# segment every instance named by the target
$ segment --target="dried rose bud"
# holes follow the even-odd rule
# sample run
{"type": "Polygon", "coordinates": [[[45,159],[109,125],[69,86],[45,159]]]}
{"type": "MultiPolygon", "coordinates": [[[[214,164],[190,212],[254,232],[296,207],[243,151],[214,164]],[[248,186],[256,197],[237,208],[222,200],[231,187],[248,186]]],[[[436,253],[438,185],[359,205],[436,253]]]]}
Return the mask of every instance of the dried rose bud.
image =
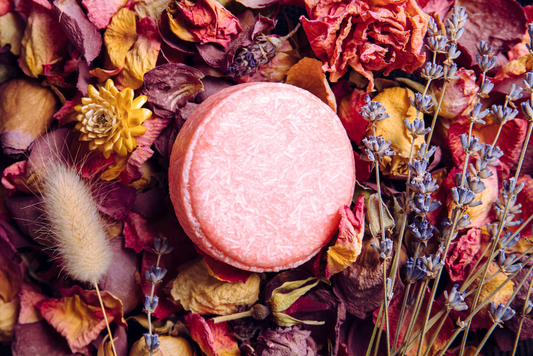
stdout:
{"type": "Polygon", "coordinates": [[[11,80],[0,85],[0,141],[4,154],[20,154],[24,152],[34,140],[38,138],[46,132],[50,126],[53,120],[53,115],[57,110],[57,100],[52,90],[44,87],[36,80],[24,78],[11,80]]]}

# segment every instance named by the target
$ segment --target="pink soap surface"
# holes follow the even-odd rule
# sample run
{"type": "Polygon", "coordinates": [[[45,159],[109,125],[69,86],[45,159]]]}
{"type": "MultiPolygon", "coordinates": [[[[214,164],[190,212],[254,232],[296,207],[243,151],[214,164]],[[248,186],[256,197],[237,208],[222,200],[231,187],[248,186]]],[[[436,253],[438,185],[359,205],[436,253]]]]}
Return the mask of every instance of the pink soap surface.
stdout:
{"type": "Polygon", "coordinates": [[[276,83],[252,83],[238,85],[225,89],[210,97],[193,112],[181,130],[173,147],[169,172],[170,195],[179,221],[188,235],[199,248],[216,259],[241,269],[252,271],[277,271],[295,267],[307,261],[329,241],[338,228],[340,207],[351,202],[355,181],[355,170],[353,152],[347,135],[338,117],[329,107],[311,93],[291,85],[276,83]]]}

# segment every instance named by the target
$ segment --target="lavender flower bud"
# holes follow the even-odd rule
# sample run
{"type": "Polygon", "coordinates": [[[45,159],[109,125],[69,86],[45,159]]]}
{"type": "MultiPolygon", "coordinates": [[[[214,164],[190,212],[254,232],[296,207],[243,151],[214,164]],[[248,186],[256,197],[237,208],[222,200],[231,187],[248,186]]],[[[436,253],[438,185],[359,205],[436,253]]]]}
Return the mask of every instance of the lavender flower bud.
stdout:
{"type": "Polygon", "coordinates": [[[526,304],[525,313],[524,313],[525,315],[530,314],[533,308],[533,302],[530,300],[528,300],[526,304]]]}
{"type": "Polygon", "coordinates": [[[415,283],[420,280],[426,277],[426,270],[419,259],[415,262],[414,258],[412,256],[406,260],[406,263],[402,267],[401,271],[405,278],[406,283],[411,284],[415,283]]]}
{"type": "Polygon", "coordinates": [[[523,112],[527,117],[528,121],[530,121],[530,123],[533,119],[533,110],[531,106],[528,101],[521,103],[521,107],[523,112]]]}
{"type": "Polygon", "coordinates": [[[503,185],[504,193],[503,191],[504,196],[515,196],[519,194],[524,187],[524,183],[516,184],[516,179],[513,177],[507,181],[503,181],[503,185]]]}
{"type": "Polygon", "coordinates": [[[421,73],[421,77],[427,80],[435,80],[441,78],[443,75],[443,67],[440,65],[434,64],[430,62],[427,62],[425,67],[422,69],[421,73]]]}
{"type": "Polygon", "coordinates": [[[154,296],[152,300],[150,297],[151,296],[145,296],[144,309],[149,313],[153,312],[157,307],[158,305],[159,298],[156,296],[154,296]]]}
{"type": "Polygon", "coordinates": [[[470,137],[472,138],[468,142],[468,134],[465,133],[460,135],[460,140],[463,147],[465,151],[465,153],[469,153],[471,154],[480,150],[483,148],[483,144],[479,141],[479,137],[475,136],[470,137]]]}
{"type": "Polygon", "coordinates": [[[444,291],[443,294],[445,298],[446,302],[445,302],[447,310],[463,311],[468,309],[468,305],[464,302],[464,293],[458,292],[458,283],[457,285],[456,283],[448,295],[448,291],[444,291]]]}
{"type": "Polygon", "coordinates": [[[376,251],[380,256],[380,258],[381,262],[382,262],[391,258],[392,253],[393,249],[393,244],[392,240],[388,238],[384,240],[379,242],[379,247],[377,244],[373,242],[370,244],[376,251]]]}
{"type": "Polygon", "coordinates": [[[489,55],[485,55],[481,56],[480,55],[476,55],[476,59],[479,67],[485,73],[490,70],[495,66],[496,62],[496,56],[489,58],[489,55]]]}
{"type": "Polygon", "coordinates": [[[416,193],[426,194],[430,194],[434,192],[440,187],[436,184],[437,180],[432,178],[430,173],[426,172],[423,179],[419,179],[415,180],[411,183],[407,183],[411,190],[416,193]]]}
{"type": "Polygon", "coordinates": [[[428,161],[424,159],[414,159],[413,158],[412,163],[408,163],[408,167],[412,174],[418,177],[423,177],[427,171],[428,161]]]}
{"type": "Polygon", "coordinates": [[[428,38],[428,48],[433,52],[442,53],[446,53],[446,49],[448,41],[447,36],[438,35],[437,36],[431,37],[428,38]]]}
{"type": "Polygon", "coordinates": [[[437,200],[432,200],[430,195],[419,194],[415,194],[414,198],[410,204],[411,209],[418,215],[424,216],[425,215],[441,206],[441,202],[437,200]]]}
{"type": "Polygon", "coordinates": [[[478,52],[480,56],[489,55],[489,57],[492,53],[493,49],[493,47],[488,45],[484,40],[481,40],[478,47],[477,45],[476,47],[478,52]]]}
{"type": "Polygon", "coordinates": [[[163,237],[162,238],[158,237],[154,237],[154,247],[153,249],[156,254],[160,254],[161,255],[170,253],[174,248],[170,245],[170,240],[167,239],[163,237]]]}
{"type": "Polygon", "coordinates": [[[474,123],[481,124],[486,124],[486,123],[483,119],[489,112],[488,108],[487,110],[481,111],[482,105],[479,101],[473,110],[470,114],[470,121],[474,123]]]}
{"type": "Polygon", "coordinates": [[[158,334],[151,335],[147,333],[146,333],[142,335],[144,335],[146,345],[148,349],[151,353],[153,353],[158,350],[160,345],[160,341],[158,339],[158,334]]]}
{"type": "Polygon", "coordinates": [[[521,93],[523,90],[523,88],[521,87],[516,88],[516,84],[513,83],[510,90],[508,95],[506,96],[507,100],[508,100],[511,102],[515,101],[521,98],[522,98],[523,95],[521,93]]]}
{"type": "Polygon", "coordinates": [[[450,64],[451,65],[453,60],[457,59],[460,56],[461,52],[462,51],[457,50],[457,46],[456,44],[452,42],[452,43],[448,45],[447,50],[447,55],[446,64],[450,64]]]}
{"type": "Polygon", "coordinates": [[[410,96],[409,99],[410,101],[412,106],[418,111],[422,113],[429,113],[429,110],[433,107],[434,103],[432,101],[432,96],[430,95],[423,95],[420,93],[415,93],[415,97],[414,100],[410,96]]]}
{"type": "Polygon", "coordinates": [[[508,274],[513,273],[517,271],[522,268],[522,264],[518,263],[519,264],[513,264],[516,257],[514,254],[510,255],[511,256],[506,256],[505,251],[501,250],[500,250],[497,257],[496,261],[497,265],[501,268],[502,272],[508,274]]]}
{"type": "Polygon", "coordinates": [[[428,151],[427,148],[428,147],[425,142],[421,142],[423,143],[420,146],[420,150],[417,150],[417,155],[419,159],[429,161],[429,160],[433,155],[435,152],[437,147],[435,146],[431,146],[431,147],[428,151]]]}
{"type": "Polygon", "coordinates": [[[368,148],[365,151],[370,161],[375,161],[380,159],[386,156],[394,155],[397,153],[389,149],[391,142],[385,140],[382,136],[374,137],[376,136],[371,136],[362,140],[363,144],[368,148]]]}
{"type": "Polygon", "coordinates": [[[361,108],[360,113],[363,118],[368,121],[372,123],[380,121],[387,119],[389,115],[386,111],[386,109],[381,102],[377,101],[372,101],[368,95],[365,97],[366,105],[361,108]]]}
{"type": "Polygon", "coordinates": [[[411,124],[408,119],[404,119],[404,124],[413,137],[416,138],[419,136],[423,136],[430,132],[432,128],[425,128],[424,120],[419,120],[415,119],[411,124]]]}
{"type": "Polygon", "coordinates": [[[491,115],[495,118],[497,122],[503,125],[504,124],[508,121],[514,119],[518,113],[518,110],[513,110],[507,106],[504,110],[503,106],[499,105],[492,105],[491,110],[491,115]]]}
{"type": "Polygon", "coordinates": [[[459,219],[457,225],[459,229],[465,228],[471,224],[470,218],[468,214],[465,214],[459,219]]]}
{"type": "MultiPolygon", "coordinates": [[[[514,234],[510,232],[506,232],[501,238],[500,241],[501,247],[502,249],[506,249],[511,247],[515,245],[519,240],[521,236],[520,233],[514,234]]],[[[493,224],[497,227],[499,225],[497,224],[493,224]]]]}
{"type": "Polygon", "coordinates": [[[453,200],[459,207],[467,206],[471,207],[479,205],[478,203],[473,201],[476,197],[476,194],[471,190],[469,188],[463,187],[453,187],[451,190],[453,200]]]}
{"type": "Polygon", "coordinates": [[[151,266],[149,271],[145,271],[145,279],[150,282],[155,284],[161,282],[168,271],[166,269],[162,269],[159,267],[151,266]]]}
{"type": "Polygon", "coordinates": [[[525,78],[524,82],[525,88],[526,91],[532,93],[533,91],[533,72],[529,72],[525,74],[525,78]]]}
{"type": "Polygon", "coordinates": [[[492,90],[494,86],[494,84],[487,78],[481,87],[479,93],[478,91],[478,95],[482,98],[488,98],[490,93],[492,90]]]}
{"type": "Polygon", "coordinates": [[[450,65],[445,65],[443,70],[444,74],[444,78],[446,81],[450,81],[458,78],[459,77],[455,75],[458,69],[456,64],[454,63],[450,65]]]}
{"type": "Polygon", "coordinates": [[[430,225],[425,217],[415,217],[414,222],[407,227],[409,231],[413,234],[418,243],[422,243],[426,245],[433,235],[434,226],[430,225]]]}
{"type": "Polygon", "coordinates": [[[438,272],[444,265],[444,261],[440,261],[440,255],[435,255],[431,254],[429,257],[423,256],[420,259],[427,270],[427,278],[431,279],[435,277],[438,272]]]}
{"type": "Polygon", "coordinates": [[[495,307],[495,303],[491,301],[490,306],[490,314],[491,318],[495,324],[499,324],[501,327],[501,323],[502,323],[509,320],[515,315],[515,311],[511,308],[507,307],[503,304],[499,303],[497,307],[495,307]]]}

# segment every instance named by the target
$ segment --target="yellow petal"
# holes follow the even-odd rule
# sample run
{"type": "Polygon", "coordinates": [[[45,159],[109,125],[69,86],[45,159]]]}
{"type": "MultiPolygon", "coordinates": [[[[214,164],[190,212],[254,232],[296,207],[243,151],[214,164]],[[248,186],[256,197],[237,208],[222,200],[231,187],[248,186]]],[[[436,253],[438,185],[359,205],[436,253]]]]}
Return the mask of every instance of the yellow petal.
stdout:
{"type": "Polygon", "coordinates": [[[135,137],[139,136],[145,133],[146,132],[146,128],[144,126],[140,125],[141,126],[135,126],[137,127],[130,128],[130,134],[135,137]]]}
{"type": "MultiPolygon", "coordinates": [[[[191,42],[199,42],[199,39],[192,33],[188,30],[187,29],[184,23],[178,19],[173,19],[171,14],[167,11],[169,26],[172,32],[179,38],[184,41],[191,42]]],[[[166,15],[161,15],[164,16],[166,15]]]]}
{"type": "Polygon", "coordinates": [[[126,55],[135,42],[137,38],[136,23],[135,14],[127,8],[123,8],[114,15],[104,35],[104,42],[108,56],[113,66],[116,68],[124,66],[126,55]]]}
{"type": "MultiPolygon", "coordinates": [[[[147,102],[147,98],[145,95],[141,95],[133,100],[131,105],[131,109],[134,110],[139,109],[147,102]]],[[[150,114],[151,116],[151,111],[150,114]]]]}
{"type": "Polygon", "coordinates": [[[0,47],[4,47],[8,44],[11,46],[10,51],[17,56],[20,55],[22,38],[23,37],[25,25],[21,17],[14,12],[10,12],[0,17],[0,47]]]}

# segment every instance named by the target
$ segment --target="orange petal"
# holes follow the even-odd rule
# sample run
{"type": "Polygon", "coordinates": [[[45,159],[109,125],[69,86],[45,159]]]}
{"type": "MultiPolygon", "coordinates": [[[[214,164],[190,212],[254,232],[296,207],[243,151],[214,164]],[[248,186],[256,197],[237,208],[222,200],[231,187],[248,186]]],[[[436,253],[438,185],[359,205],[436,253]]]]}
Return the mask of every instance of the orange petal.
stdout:
{"type": "Polygon", "coordinates": [[[198,314],[192,313],[185,316],[185,321],[190,330],[191,338],[198,343],[202,351],[208,356],[236,356],[241,354],[237,343],[235,339],[232,335],[232,328],[225,322],[214,324],[206,320],[198,314]]]}
{"type": "Polygon", "coordinates": [[[149,17],[146,17],[137,22],[137,33],[138,37],[133,46],[127,53],[125,59],[124,68],[117,78],[117,82],[123,87],[128,87],[133,89],[137,89],[142,86],[144,74],[155,67],[161,44],[161,40],[159,36],[155,20],[149,17]]]}
{"type": "Polygon", "coordinates": [[[301,60],[288,71],[286,82],[287,84],[291,84],[307,90],[318,97],[335,111],[337,111],[337,107],[334,95],[329,85],[322,68],[322,63],[318,60],[306,57],[301,60]]]}
{"type": "MultiPolygon", "coordinates": [[[[106,328],[105,322],[96,292],[84,290],[80,286],[76,286],[69,289],[61,291],[64,297],[60,299],[51,299],[42,301],[36,305],[42,315],[61,335],[65,337],[72,351],[89,354],[87,346],[90,342],[97,338],[101,331],[106,328]]],[[[126,326],[122,311],[122,302],[107,292],[102,292],[102,297],[106,310],[107,317],[109,322],[116,321],[119,325],[126,326]]]]}
{"type": "Polygon", "coordinates": [[[355,208],[355,216],[347,205],[340,209],[341,218],[339,226],[339,234],[334,246],[329,247],[327,253],[327,263],[325,273],[327,280],[334,274],[341,272],[355,262],[361,251],[364,232],[365,214],[364,196],[360,196],[357,201],[355,208]]]}
{"type": "Polygon", "coordinates": [[[136,24],[135,19],[135,14],[127,8],[123,8],[114,15],[104,35],[104,44],[112,66],[115,68],[123,67],[125,63],[126,54],[134,44],[137,38],[136,24]]]}

